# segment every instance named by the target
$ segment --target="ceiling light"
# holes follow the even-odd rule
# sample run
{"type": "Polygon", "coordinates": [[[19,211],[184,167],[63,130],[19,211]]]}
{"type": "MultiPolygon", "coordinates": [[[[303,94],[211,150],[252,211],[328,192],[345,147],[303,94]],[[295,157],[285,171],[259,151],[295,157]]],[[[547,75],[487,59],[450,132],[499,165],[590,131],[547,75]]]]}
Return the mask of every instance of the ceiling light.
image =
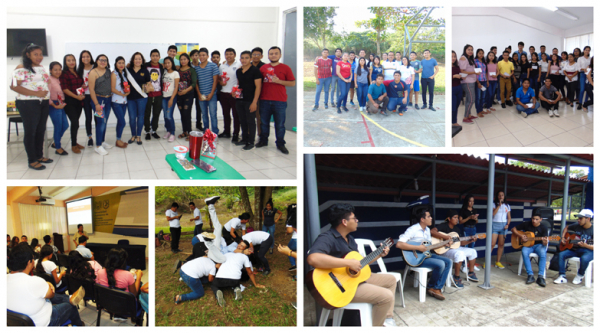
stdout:
{"type": "Polygon", "coordinates": [[[575,21],[579,20],[579,18],[560,9],[556,11],[556,13],[570,19],[575,21]]]}
{"type": "Polygon", "coordinates": [[[543,8],[545,8],[554,12],[559,10],[557,9],[559,8],[552,6],[543,6],[543,8]]]}

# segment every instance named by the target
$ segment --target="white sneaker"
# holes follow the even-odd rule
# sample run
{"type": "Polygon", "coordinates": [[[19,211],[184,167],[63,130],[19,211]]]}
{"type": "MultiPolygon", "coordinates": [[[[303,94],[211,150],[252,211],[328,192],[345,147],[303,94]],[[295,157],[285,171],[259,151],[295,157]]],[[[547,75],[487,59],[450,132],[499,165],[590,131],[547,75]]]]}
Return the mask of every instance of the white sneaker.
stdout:
{"type": "Polygon", "coordinates": [[[175,136],[174,135],[170,135],[168,139],[168,142],[173,142],[175,140],[175,136]]]}
{"type": "Polygon", "coordinates": [[[480,267],[479,269],[477,265],[474,266],[474,271],[480,271],[480,267]]]}
{"type": "Polygon", "coordinates": [[[558,110],[554,110],[553,113],[554,111],[554,116],[556,117],[560,117],[558,110]]]}
{"type": "Polygon", "coordinates": [[[522,113],[521,111],[521,115],[525,118],[529,117],[528,116],[528,114],[527,113],[523,111],[522,113]]]}
{"type": "Polygon", "coordinates": [[[572,283],[576,285],[581,284],[582,280],[583,280],[584,276],[582,276],[578,274],[577,274],[575,278],[573,279],[572,283]]]}
{"type": "Polygon", "coordinates": [[[383,324],[385,328],[386,327],[396,327],[397,325],[394,319],[392,318],[386,318],[383,324]]]}
{"type": "Polygon", "coordinates": [[[168,139],[169,138],[171,134],[168,132],[163,136],[163,139],[168,139]]]}
{"type": "Polygon", "coordinates": [[[102,143],[102,147],[105,149],[110,149],[114,147],[108,143],[106,141],[102,143]]]}
{"type": "Polygon", "coordinates": [[[465,266],[463,266],[461,270],[463,273],[468,274],[468,268],[465,266]]]}
{"type": "Polygon", "coordinates": [[[553,110],[549,110],[548,113],[550,118],[552,118],[554,115],[553,110]]]}
{"type": "Polygon", "coordinates": [[[107,155],[108,153],[101,145],[100,147],[96,146],[94,149],[94,151],[100,155],[107,155]]]}
{"type": "Polygon", "coordinates": [[[554,279],[554,283],[557,284],[563,284],[568,282],[565,276],[564,275],[560,275],[555,281],[554,279]]]}

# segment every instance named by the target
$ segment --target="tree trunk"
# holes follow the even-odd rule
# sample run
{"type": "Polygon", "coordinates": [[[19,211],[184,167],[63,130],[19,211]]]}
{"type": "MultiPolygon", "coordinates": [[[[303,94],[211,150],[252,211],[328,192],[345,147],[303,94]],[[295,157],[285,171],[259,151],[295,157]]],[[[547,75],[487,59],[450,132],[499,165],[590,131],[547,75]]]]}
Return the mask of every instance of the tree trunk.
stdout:
{"type": "Polygon", "coordinates": [[[248,194],[246,187],[241,187],[240,185],[239,189],[240,191],[242,204],[246,213],[247,211],[250,215],[250,224],[253,225],[254,220],[254,216],[251,204],[249,199],[248,194]]]}
{"type": "Polygon", "coordinates": [[[262,187],[255,187],[254,190],[254,203],[255,211],[257,215],[257,219],[255,221],[254,228],[258,230],[261,230],[262,228],[261,224],[262,220],[261,209],[261,199],[262,187]]]}
{"type": "Polygon", "coordinates": [[[263,187],[264,191],[262,196],[261,211],[266,205],[267,201],[271,198],[273,187],[263,187]]]}

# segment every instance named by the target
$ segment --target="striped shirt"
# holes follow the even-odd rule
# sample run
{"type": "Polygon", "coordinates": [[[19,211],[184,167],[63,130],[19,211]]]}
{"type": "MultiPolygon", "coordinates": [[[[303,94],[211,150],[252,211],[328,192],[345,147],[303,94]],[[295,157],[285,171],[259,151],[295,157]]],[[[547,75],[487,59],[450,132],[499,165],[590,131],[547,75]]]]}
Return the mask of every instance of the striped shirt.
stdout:
{"type": "Polygon", "coordinates": [[[480,68],[482,70],[480,74],[477,75],[477,81],[483,82],[487,81],[486,72],[486,64],[478,59],[475,59],[475,62],[476,68],[480,68]]]}
{"type": "Polygon", "coordinates": [[[208,62],[205,68],[198,66],[193,66],[196,72],[198,80],[197,79],[199,89],[201,94],[206,95],[210,94],[212,90],[214,81],[213,78],[215,75],[219,75],[220,73],[218,66],[212,62],[208,62]]]}
{"type": "Polygon", "coordinates": [[[321,57],[316,60],[316,61],[314,65],[317,69],[317,74],[319,79],[321,79],[328,78],[332,76],[332,59],[328,58],[324,59],[321,57]]]}

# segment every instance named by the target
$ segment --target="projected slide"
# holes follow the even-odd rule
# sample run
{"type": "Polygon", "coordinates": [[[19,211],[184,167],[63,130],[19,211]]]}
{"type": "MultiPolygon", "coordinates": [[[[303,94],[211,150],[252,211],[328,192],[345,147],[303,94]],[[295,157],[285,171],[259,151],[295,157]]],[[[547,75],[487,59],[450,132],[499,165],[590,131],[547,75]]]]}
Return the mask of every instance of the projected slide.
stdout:
{"type": "Polygon", "coordinates": [[[82,224],[85,232],[89,233],[87,234],[93,233],[92,212],[92,198],[86,198],[80,200],[68,202],[66,204],[67,211],[68,229],[69,234],[74,234],[77,230],[77,225],[82,224]]]}

